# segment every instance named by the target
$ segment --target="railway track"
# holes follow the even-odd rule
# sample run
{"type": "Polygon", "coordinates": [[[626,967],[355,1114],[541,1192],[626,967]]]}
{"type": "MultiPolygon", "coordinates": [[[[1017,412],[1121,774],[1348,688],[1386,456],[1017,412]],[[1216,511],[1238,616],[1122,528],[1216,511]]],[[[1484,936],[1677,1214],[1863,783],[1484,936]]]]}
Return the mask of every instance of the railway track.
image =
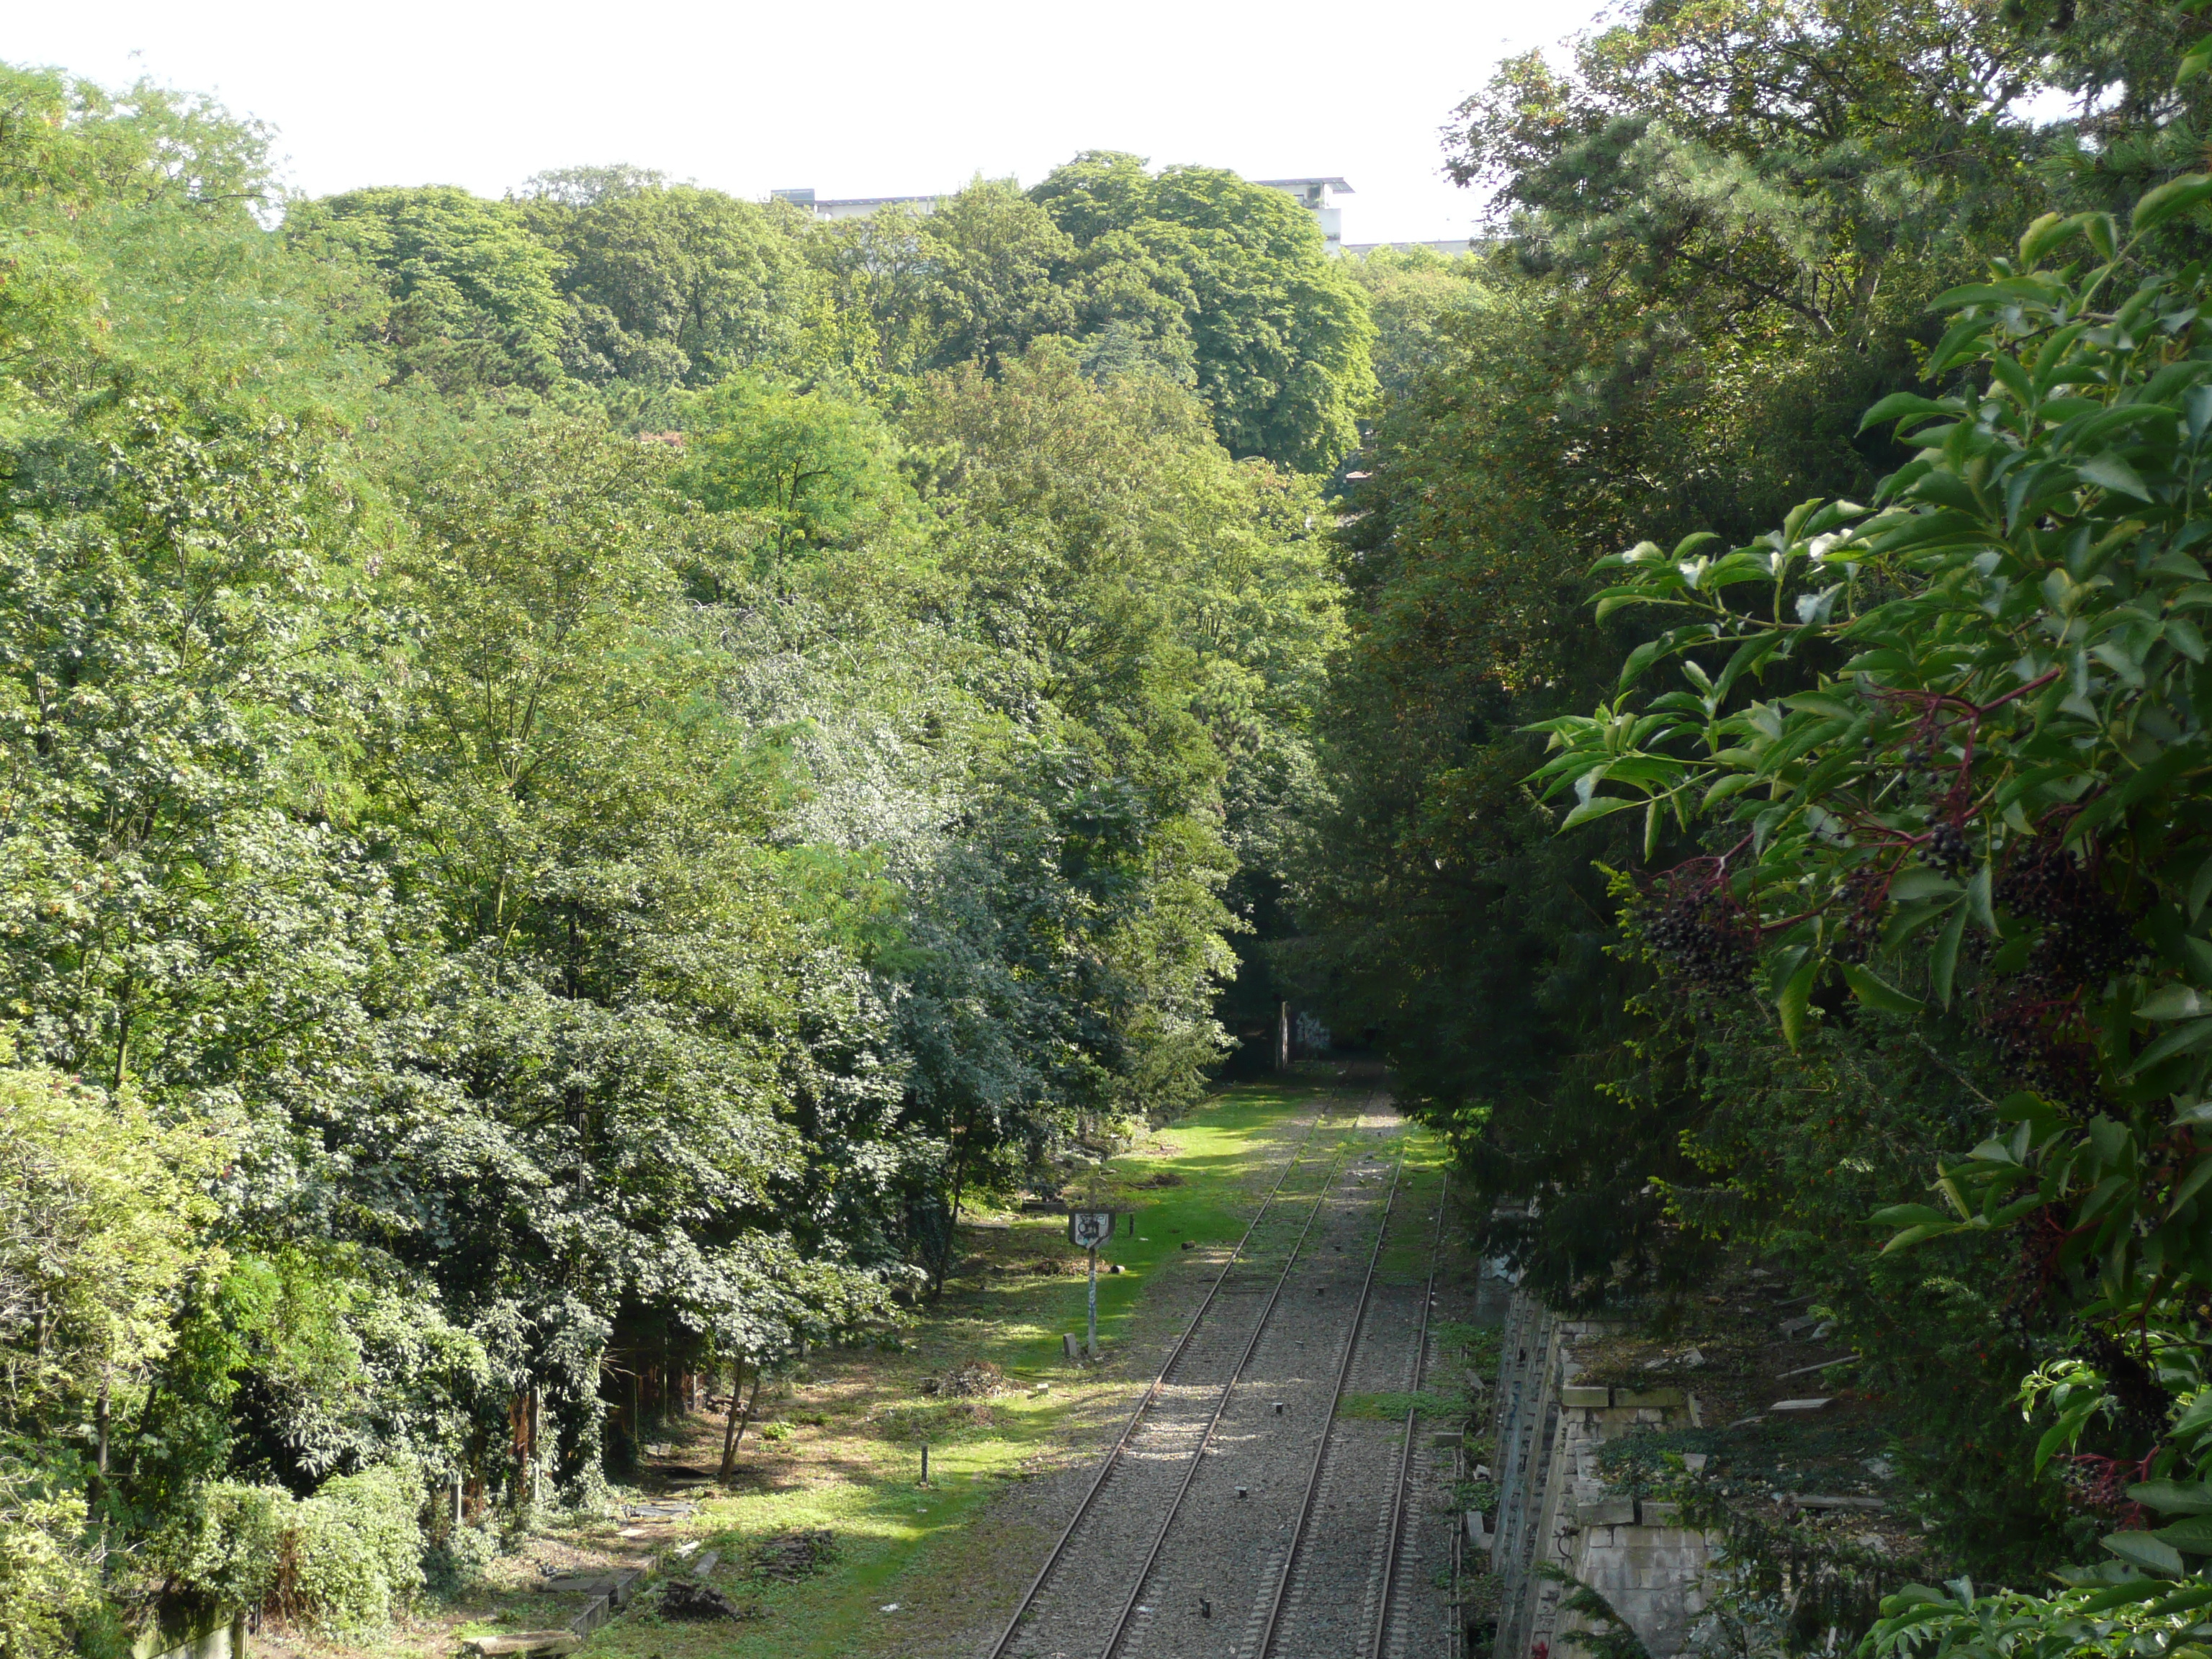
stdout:
{"type": "MultiPolygon", "coordinates": [[[[1265,1623],[1239,1659],[1424,1659],[1440,1654],[1449,1628],[1418,1595],[1425,1560],[1409,1546],[1417,1481],[1436,1449],[1419,1443],[1418,1403],[1412,1403],[1395,1425],[1364,1417],[1334,1416],[1313,1459],[1305,1499],[1293,1529],[1265,1623]]],[[[1412,1243],[1426,1231],[1426,1277],[1419,1282],[1390,1282],[1370,1273],[1357,1340],[1345,1357],[1341,1393],[1418,1395],[1425,1376],[1448,1182],[1441,1182],[1426,1203],[1410,1202],[1398,1221],[1396,1243],[1412,1243]]]]}
{"type": "MultiPolygon", "coordinates": [[[[1323,1121],[1318,1119],[1142,1399],[987,1659],[1164,1659],[1173,1655],[1253,1656],[1296,1626],[1282,1563],[1297,1560],[1322,1479],[1336,1401],[1355,1365],[1401,1171],[1381,1136],[1315,1156],[1323,1121]]],[[[1328,1649],[1332,1659],[1358,1650],[1328,1649]]]]}

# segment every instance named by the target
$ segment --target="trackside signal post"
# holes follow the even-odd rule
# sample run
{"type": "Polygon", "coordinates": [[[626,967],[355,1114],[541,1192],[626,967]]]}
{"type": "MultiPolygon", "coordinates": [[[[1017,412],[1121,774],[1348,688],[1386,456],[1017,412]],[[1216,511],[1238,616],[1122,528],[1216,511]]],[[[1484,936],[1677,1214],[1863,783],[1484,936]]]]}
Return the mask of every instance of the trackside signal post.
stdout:
{"type": "Polygon", "coordinates": [[[1098,1253],[1100,1246],[1114,1234],[1118,1212],[1109,1210],[1074,1210],[1069,1213],[1069,1241],[1088,1250],[1088,1305],[1085,1353],[1092,1361],[1098,1358],[1097,1324],[1097,1289],[1098,1253]]]}

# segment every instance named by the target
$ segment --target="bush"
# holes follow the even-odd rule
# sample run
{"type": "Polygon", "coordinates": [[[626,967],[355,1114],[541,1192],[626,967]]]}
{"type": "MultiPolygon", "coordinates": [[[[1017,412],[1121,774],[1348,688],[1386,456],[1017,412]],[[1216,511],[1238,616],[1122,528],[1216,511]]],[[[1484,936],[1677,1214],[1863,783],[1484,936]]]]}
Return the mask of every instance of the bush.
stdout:
{"type": "Polygon", "coordinates": [[[387,1465],[331,1480],[296,1508],[283,1595],[288,1612],[335,1632],[382,1626],[422,1587],[422,1540],[417,1518],[421,1503],[421,1484],[413,1469],[387,1465]]]}
{"type": "Polygon", "coordinates": [[[92,1647],[86,1637],[105,1633],[111,1623],[90,1559],[79,1542],[84,1510],[81,1501],[21,1498],[0,1483],[0,1651],[11,1659],[54,1659],[92,1647]]]}
{"type": "Polygon", "coordinates": [[[221,1481],[203,1488],[195,1512],[166,1540],[163,1552],[169,1576],[183,1588],[204,1594],[222,1605],[257,1607],[270,1604],[276,1595],[295,1499],[281,1487],[221,1481]]]}
{"type": "Polygon", "coordinates": [[[362,1632],[384,1626],[405,1607],[423,1583],[420,1480],[413,1466],[393,1463],[331,1480],[304,1501],[279,1488],[224,1482],[209,1486],[190,1525],[172,1533],[165,1553],[170,1577],[182,1589],[205,1594],[225,1604],[261,1607],[333,1633],[362,1632]]]}
{"type": "Polygon", "coordinates": [[[422,1575],[426,1588],[434,1594],[448,1597],[461,1595],[483,1581],[493,1561],[501,1553],[499,1539],[491,1532],[482,1528],[457,1526],[426,1549],[422,1559],[422,1575]]]}

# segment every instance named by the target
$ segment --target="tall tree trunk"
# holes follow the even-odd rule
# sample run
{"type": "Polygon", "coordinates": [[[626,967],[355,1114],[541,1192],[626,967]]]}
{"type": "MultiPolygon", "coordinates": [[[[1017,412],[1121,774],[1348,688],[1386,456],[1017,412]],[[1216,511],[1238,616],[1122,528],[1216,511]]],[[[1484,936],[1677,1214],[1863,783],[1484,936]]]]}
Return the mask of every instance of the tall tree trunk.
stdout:
{"type": "Polygon", "coordinates": [[[112,1366],[103,1370],[95,1409],[96,1455],[96,1473],[88,1490],[89,1509],[96,1514],[104,1510],[108,1488],[111,1410],[112,1366]]]}
{"type": "Polygon", "coordinates": [[[747,1397],[744,1387],[744,1364],[741,1360],[733,1365],[731,1397],[726,1423],[724,1446],[717,1478],[718,1483],[726,1486],[733,1477],[738,1447],[756,1407],[762,1380],[761,1369],[754,1366],[750,1395],[747,1397]]]}

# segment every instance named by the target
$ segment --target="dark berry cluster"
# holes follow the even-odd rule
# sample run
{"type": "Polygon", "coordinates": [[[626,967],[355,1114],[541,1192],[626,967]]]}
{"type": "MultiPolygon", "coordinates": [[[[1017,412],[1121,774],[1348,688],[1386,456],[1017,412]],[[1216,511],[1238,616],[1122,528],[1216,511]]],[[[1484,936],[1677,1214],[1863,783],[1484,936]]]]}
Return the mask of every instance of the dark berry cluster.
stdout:
{"type": "Polygon", "coordinates": [[[1949,820],[1942,820],[1934,825],[1923,848],[1923,855],[1929,866],[1955,878],[1964,876],[1972,865],[1972,849],[1961,824],[1949,820]]]}
{"type": "Polygon", "coordinates": [[[1993,897],[2014,915],[2041,927],[2023,975],[2051,994],[2101,982],[2141,952],[2126,915],[2103,886],[2092,863],[2063,846],[2057,836],[2046,835],[2030,843],[2008,860],[1994,888],[1993,897]]]}
{"type": "Polygon", "coordinates": [[[1844,881],[1840,897],[1842,902],[1833,953],[1839,959],[1856,963],[1867,960],[1880,934],[1883,912],[1887,904],[1888,880],[1881,872],[1869,866],[1852,871],[1844,881]]]}
{"type": "Polygon", "coordinates": [[[1698,988],[1719,991],[1737,989],[1747,981],[1755,956],[1754,936],[1749,925],[1723,886],[1678,889],[1646,927],[1645,939],[1654,951],[1698,988]]]}
{"type": "Polygon", "coordinates": [[[2094,1035],[2083,1025],[2075,1000],[2052,1001],[2036,994],[2041,988],[2030,981],[2024,993],[1990,1005],[1980,1021],[1984,1034],[2019,1083],[2058,1104],[2083,1113],[2094,1109],[2098,1099],[2094,1035]]]}

